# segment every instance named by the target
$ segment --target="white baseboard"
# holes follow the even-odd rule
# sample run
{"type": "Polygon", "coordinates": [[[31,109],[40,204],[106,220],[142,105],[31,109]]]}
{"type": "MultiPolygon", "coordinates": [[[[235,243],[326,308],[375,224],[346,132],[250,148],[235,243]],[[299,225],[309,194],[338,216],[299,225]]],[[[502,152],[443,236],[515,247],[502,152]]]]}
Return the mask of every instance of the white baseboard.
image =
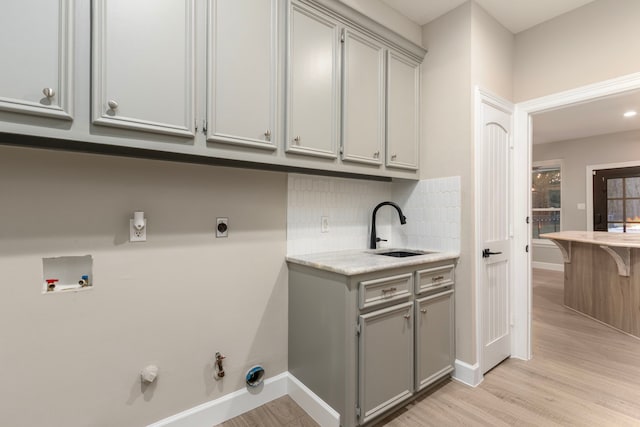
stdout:
{"type": "Polygon", "coordinates": [[[483,378],[479,364],[470,365],[462,361],[456,359],[455,364],[455,369],[452,376],[453,379],[467,385],[474,387],[478,386],[482,382],[483,378]]]}
{"type": "Polygon", "coordinates": [[[228,394],[212,401],[207,402],[149,425],[148,427],[209,427],[217,425],[285,395],[290,395],[294,401],[318,423],[322,426],[339,427],[339,414],[323,401],[296,378],[287,371],[264,381],[262,389],[258,393],[249,392],[246,388],[228,394]]]}
{"type": "Polygon", "coordinates": [[[337,412],[321,399],[294,376],[289,373],[288,394],[293,400],[322,427],[340,427],[340,414],[337,412]]]}
{"type": "Polygon", "coordinates": [[[532,261],[531,266],[532,264],[532,268],[537,269],[541,269],[548,270],[564,272],[564,264],[549,263],[532,261]]]}

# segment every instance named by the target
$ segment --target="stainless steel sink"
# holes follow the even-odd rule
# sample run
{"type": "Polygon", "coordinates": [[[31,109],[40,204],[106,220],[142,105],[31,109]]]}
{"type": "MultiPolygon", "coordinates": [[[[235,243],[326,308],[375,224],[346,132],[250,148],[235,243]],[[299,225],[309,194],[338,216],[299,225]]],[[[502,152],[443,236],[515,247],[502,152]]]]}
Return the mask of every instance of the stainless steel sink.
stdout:
{"type": "Polygon", "coordinates": [[[392,250],[384,252],[377,252],[374,254],[381,255],[401,258],[406,257],[416,256],[428,254],[433,253],[428,251],[406,250],[392,250]]]}

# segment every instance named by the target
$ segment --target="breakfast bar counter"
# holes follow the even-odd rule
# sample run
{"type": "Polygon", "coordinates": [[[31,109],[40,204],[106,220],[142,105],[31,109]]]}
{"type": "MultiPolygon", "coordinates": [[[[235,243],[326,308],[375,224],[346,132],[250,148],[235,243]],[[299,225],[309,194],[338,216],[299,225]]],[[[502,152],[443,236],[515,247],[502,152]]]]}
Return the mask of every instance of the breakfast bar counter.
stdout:
{"type": "Polygon", "coordinates": [[[570,308],[636,337],[640,337],[640,235],[633,234],[590,231],[566,231],[546,234],[539,236],[554,241],[561,251],[564,259],[564,305],[570,308]]]}

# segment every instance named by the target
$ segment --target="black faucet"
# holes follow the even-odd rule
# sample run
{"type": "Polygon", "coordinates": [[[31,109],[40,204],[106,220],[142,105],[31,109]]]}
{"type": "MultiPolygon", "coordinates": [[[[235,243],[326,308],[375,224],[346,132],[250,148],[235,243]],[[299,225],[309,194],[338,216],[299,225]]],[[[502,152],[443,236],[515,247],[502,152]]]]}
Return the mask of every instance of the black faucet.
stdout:
{"type": "Polygon", "coordinates": [[[401,224],[406,224],[406,218],[403,213],[400,207],[396,203],[388,201],[380,203],[374,208],[372,216],[372,220],[370,240],[370,249],[376,249],[378,241],[385,241],[376,236],[376,214],[379,208],[383,206],[388,205],[393,207],[397,210],[401,224]]]}

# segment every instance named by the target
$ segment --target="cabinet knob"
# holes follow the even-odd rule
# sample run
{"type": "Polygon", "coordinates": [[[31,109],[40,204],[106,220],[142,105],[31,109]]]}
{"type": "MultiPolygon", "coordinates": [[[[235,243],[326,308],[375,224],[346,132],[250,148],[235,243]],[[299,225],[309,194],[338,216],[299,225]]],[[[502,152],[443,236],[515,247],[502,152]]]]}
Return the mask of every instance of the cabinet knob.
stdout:
{"type": "Polygon", "coordinates": [[[300,136],[296,136],[294,139],[295,144],[298,145],[300,144],[301,138],[300,136]]]}
{"type": "Polygon", "coordinates": [[[266,140],[270,140],[271,138],[271,133],[269,129],[267,129],[264,133],[265,138],[266,140]]]}
{"type": "Polygon", "coordinates": [[[411,315],[409,314],[405,314],[403,317],[408,320],[409,319],[411,318],[411,315]]]}
{"type": "Polygon", "coordinates": [[[420,311],[421,313],[426,314],[427,313],[427,309],[421,309],[420,311]]]}
{"type": "Polygon", "coordinates": [[[118,104],[115,100],[109,100],[108,103],[108,105],[111,110],[115,110],[117,109],[119,105],[118,104]]]}
{"type": "Polygon", "coordinates": [[[392,154],[391,159],[392,160],[396,160],[397,156],[396,154],[392,154]]]}
{"type": "Polygon", "coordinates": [[[46,96],[44,97],[51,98],[55,96],[55,90],[52,88],[44,88],[42,92],[46,96]]]}
{"type": "Polygon", "coordinates": [[[377,159],[378,157],[379,159],[380,153],[379,151],[378,151],[374,153],[373,156],[373,157],[377,159]]]}

